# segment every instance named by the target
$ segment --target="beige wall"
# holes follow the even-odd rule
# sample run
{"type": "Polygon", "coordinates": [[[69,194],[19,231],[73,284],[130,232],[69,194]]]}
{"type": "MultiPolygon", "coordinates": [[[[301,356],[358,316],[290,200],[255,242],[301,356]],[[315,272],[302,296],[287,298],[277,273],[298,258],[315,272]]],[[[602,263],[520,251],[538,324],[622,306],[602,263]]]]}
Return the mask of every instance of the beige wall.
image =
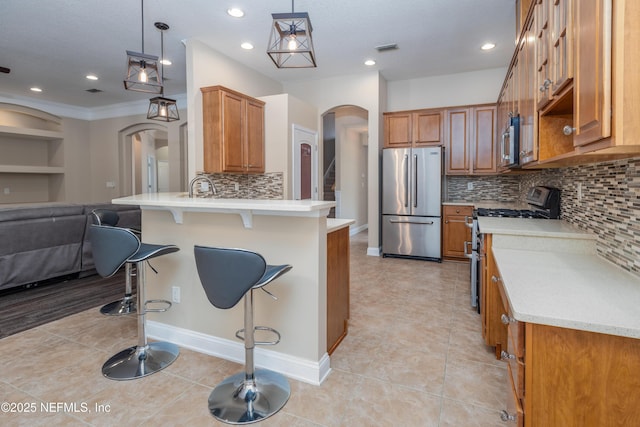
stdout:
{"type": "Polygon", "coordinates": [[[344,76],[328,79],[300,82],[286,83],[285,88],[287,92],[315,106],[318,110],[318,128],[321,128],[321,115],[335,107],[351,105],[360,107],[368,111],[368,124],[369,142],[367,164],[369,175],[366,189],[368,193],[367,220],[369,227],[368,242],[368,253],[372,255],[378,255],[380,246],[379,233],[379,165],[380,150],[382,146],[382,112],[386,110],[386,83],[378,72],[368,72],[361,75],[344,76]]]}
{"type": "Polygon", "coordinates": [[[450,106],[490,103],[496,102],[508,68],[497,68],[456,74],[419,78],[407,80],[388,82],[388,96],[387,111],[397,111],[426,108],[434,108],[450,106]]]}
{"type": "Polygon", "coordinates": [[[180,110],[181,120],[169,123],[147,120],[146,115],[128,116],[90,121],[89,130],[91,174],[86,177],[90,183],[91,201],[97,202],[108,201],[126,194],[121,188],[120,184],[121,176],[121,168],[130,167],[129,163],[121,165],[121,141],[118,135],[128,133],[127,129],[141,129],[147,127],[154,129],[159,128],[167,132],[167,139],[169,149],[170,191],[180,191],[180,178],[179,169],[181,127],[184,123],[187,115],[186,111],[180,110]],[[107,188],[106,182],[115,182],[115,188],[107,188]]]}
{"type": "Polygon", "coordinates": [[[68,118],[63,119],[64,143],[64,162],[65,166],[64,183],[65,191],[62,200],[74,203],[79,203],[97,200],[92,198],[90,182],[93,172],[90,161],[91,157],[90,121],[68,118]]]}
{"type": "Polygon", "coordinates": [[[292,125],[296,124],[317,132],[317,123],[318,112],[313,106],[287,94],[258,97],[265,102],[265,172],[283,172],[285,185],[284,192],[284,199],[293,199],[293,191],[292,146],[293,142],[292,125]]]}
{"type": "Polygon", "coordinates": [[[189,159],[188,164],[189,176],[194,177],[197,171],[202,171],[203,167],[202,152],[203,154],[202,105],[201,87],[220,85],[253,97],[259,97],[283,93],[281,84],[227,57],[196,40],[188,40],[186,44],[187,70],[187,96],[189,147],[189,159]]]}
{"type": "Polygon", "coordinates": [[[368,194],[367,190],[368,174],[367,168],[368,146],[368,119],[366,111],[353,107],[341,107],[335,110],[336,152],[336,190],[340,192],[340,208],[338,217],[342,218],[355,219],[354,228],[360,227],[368,224],[367,207],[368,194]]]}

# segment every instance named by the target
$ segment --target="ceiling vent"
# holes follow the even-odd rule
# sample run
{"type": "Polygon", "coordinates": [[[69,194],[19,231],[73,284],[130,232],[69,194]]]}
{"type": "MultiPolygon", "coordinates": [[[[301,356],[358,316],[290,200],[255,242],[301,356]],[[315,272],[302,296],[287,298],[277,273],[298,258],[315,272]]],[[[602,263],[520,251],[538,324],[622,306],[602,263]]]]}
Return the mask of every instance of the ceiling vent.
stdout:
{"type": "Polygon", "coordinates": [[[376,50],[380,52],[382,52],[394,50],[398,49],[398,45],[396,43],[392,43],[390,44],[380,45],[375,47],[376,50]]]}
{"type": "Polygon", "coordinates": [[[103,91],[99,89],[94,88],[92,89],[88,89],[85,91],[92,93],[98,93],[103,92],[103,91]]]}

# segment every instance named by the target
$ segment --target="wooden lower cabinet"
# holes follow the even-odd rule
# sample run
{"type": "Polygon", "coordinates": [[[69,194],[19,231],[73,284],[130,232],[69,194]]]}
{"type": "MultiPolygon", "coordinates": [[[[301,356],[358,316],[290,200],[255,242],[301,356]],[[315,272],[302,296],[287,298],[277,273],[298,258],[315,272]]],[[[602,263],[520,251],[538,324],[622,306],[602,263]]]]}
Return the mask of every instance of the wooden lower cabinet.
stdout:
{"type": "Polygon", "coordinates": [[[500,356],[507,364],[507,378],[504,385],[507,392],[504,410],[498,415],[506,424],[522,427],[573,427],[636,426],[640,424],[640,339],[598,333],[532,323],[519,322],[513,318],[511,309],[502,283],[498,280],[498,289],[504,309],[500,316],[508,331],[508,346],[500,356]]]}
{"type": "Polygon", "coordinates": [[[473,206],[443,205],[443,257],[446,259],[469,260],[465,256],[465,242],[471,242],[471,229],[466,224],[466,217],[471,217],[473,214],[473,206]]]}
{"type": "Polygon", "coordinates": [[[496,358],[500,358],[502,350],[507,348],[507,327],[502,323],[501,316],[504,312],[503,304],[498,286],[501,280],[491,249],[492,239],[492,234],[484,234],[484,244],[480,254],[480,309],[482,324],[482,334],[486,344],[491,347],[495,347],[496,358]]]}
{"type": "Polygon", "coordinates": [[[330,356],[338,346],[342,340],[346,337],[348,329],[350,288],[349,284],[350,276],[350,272],[349,261],[350,257],[349,248],[349,227],[345,227],[327,234],[327,351],[330,356]]]}

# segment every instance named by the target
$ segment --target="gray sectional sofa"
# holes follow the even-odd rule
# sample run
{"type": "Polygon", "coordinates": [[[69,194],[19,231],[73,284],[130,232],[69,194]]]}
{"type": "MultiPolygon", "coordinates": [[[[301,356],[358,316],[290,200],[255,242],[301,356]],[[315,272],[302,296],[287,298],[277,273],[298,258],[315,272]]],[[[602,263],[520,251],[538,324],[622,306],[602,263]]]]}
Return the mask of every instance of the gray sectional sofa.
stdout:
{"type": "Polygon", "coordinates": [[[50,279],[76,274],[81,277],[95,273],[90,243],[88,239],[88,230],[92,220],[91,213],[93,209],[103,208],[116,210],[120,217],[118,226],[140,229],[141,221],[140,208],[131,206],[113,205],[109,203],[87,204],[43,203],[44,204],[0,205],[0,291],[18,286],[40,282],[50,279]]]}

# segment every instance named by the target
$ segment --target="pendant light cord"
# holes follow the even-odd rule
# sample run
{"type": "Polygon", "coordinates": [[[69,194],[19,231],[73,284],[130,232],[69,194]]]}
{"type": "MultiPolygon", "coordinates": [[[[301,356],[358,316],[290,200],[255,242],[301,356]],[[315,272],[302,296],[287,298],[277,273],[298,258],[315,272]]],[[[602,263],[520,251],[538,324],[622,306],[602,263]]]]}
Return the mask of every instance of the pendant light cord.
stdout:
{"type": "Polygon", "coordinates": [[[144,0],[141,0],[141,23],[142,43],[142,52],[144,55],[144,0]]]}
{"type": "MultiPolygon", "coordinates": [[[[164,62],[165,60],[164,55],[163,38],[164,30],[161,30],[161,62],[160,60],[161,68],[161,79],[164,79],[164,62]]],[[[161,87],[161,96],[164,96],[164,83],[161,87]]]]}

